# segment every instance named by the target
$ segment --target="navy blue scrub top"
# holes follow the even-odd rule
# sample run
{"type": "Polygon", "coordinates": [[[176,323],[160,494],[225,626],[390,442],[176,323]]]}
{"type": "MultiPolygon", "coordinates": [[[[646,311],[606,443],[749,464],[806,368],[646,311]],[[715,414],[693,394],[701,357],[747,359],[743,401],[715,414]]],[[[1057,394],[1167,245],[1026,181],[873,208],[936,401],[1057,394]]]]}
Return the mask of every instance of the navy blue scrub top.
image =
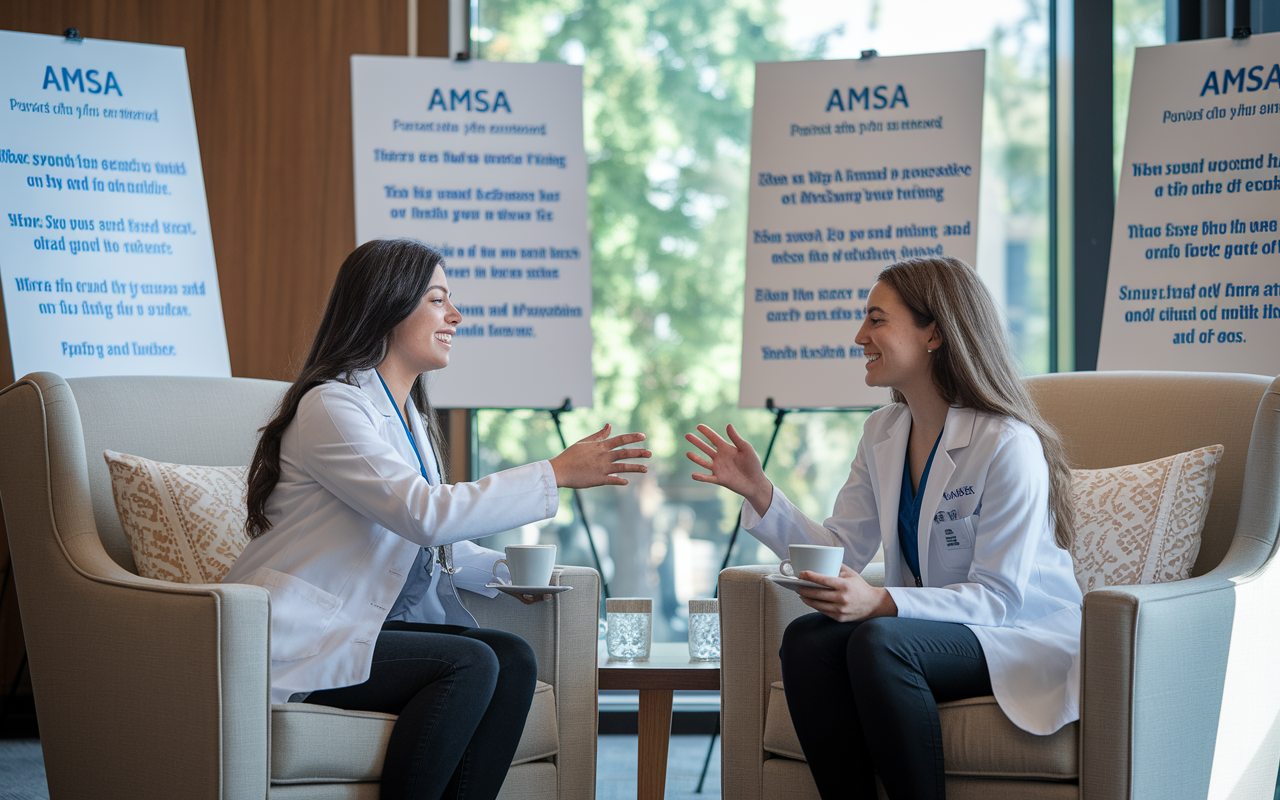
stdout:
{"type": "Polygon", "coordinates": [[[904,470],[901,485],[898,515],[898,536],[902,552],[908,566],[916,580],[916,586],[921,586],[918,545],[918,526],[924,489],[927,483],[933,459],[942,435],[940,432],[927,461],[920,480],[918,492],[913,491],[911,478],[909,457],[904,459],[904,470]]]}

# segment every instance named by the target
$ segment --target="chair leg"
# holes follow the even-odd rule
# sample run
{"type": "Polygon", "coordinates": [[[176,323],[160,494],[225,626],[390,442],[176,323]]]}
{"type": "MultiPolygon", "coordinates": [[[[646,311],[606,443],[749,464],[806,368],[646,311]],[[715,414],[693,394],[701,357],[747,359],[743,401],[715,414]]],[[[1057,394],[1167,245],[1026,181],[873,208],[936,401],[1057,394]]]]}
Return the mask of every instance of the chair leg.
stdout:
{"type": "Polygon", "coordinates": [[[714,748],[716,740],[720,732],[720,720],[717,715],[716,725],[711,738],[705,758],[701,773],[695,792],[697,794],[701,794],[708,771],[711,758],[714,748]]]}

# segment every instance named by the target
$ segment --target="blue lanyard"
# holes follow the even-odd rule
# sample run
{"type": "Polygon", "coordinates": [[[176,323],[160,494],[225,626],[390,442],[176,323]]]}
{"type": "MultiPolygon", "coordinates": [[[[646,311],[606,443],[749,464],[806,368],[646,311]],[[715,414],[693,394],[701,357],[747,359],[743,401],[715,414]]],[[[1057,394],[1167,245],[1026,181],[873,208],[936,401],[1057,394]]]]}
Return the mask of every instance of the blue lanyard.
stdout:
{"type": "Polygon", "coordinates": [[[419,462],[421,475],[429,484],[430,481],[415,440],[411,432],[403,415],[398,407],[385,382],[379,373],[375,370],[384,389],[388,397],[396,411],[398,419],[400,420],[417,458],[419,462]]]}

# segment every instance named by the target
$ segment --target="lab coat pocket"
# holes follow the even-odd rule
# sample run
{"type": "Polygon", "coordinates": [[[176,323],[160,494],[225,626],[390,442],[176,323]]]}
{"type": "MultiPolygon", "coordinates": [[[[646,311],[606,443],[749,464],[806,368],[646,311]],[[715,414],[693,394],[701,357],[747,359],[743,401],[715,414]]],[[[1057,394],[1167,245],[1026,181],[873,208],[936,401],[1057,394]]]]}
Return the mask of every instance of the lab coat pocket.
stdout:
{"type": "Polygon", "coordinates": [[[268,591],[271,599],[270,635],[271,639],[271,661],[276,662],[294,661],[314,656],[320,652],[322,638],[331,625],[342,605],[341,599],[295,576],[264,567],[255,570],[245,577],[243,582],[260,586],[268,591]]]}
{"type": "Polygon", "coordinates": [[[932,540],[942,562],[947,569],[966,572],[973,559],[975,515],[957,520],[949,520],[939,523],[933,523],[932,540]]]}

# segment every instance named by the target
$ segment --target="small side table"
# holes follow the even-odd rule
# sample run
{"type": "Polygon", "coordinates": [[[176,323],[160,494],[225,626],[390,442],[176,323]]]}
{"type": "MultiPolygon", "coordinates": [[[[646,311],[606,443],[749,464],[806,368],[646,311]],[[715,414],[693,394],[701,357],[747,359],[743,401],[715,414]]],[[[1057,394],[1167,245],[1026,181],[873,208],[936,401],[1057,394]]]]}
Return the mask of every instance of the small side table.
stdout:
{"type": "Polygon", "coordinates": [[[690,662],[687,643],[653,643],[648,661],[609,660],[604,642],[600,642],[598,650],[598,687],[602,690],[639,690],[637,800],[664,800],[674,690],[720,690],[720,665],[718,661],[690,662]]]}

